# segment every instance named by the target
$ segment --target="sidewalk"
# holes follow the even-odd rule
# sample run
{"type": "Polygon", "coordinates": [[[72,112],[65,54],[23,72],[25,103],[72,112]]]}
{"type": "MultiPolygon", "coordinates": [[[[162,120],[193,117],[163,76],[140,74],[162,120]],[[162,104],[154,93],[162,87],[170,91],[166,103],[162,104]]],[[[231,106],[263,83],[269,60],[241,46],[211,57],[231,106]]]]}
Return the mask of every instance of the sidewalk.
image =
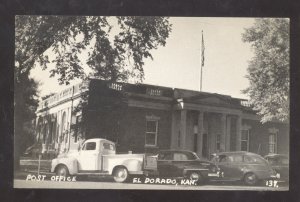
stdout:
{"type": "MultiPolygon", "coordinates": [[[[36,176],[38,175],[38,171],[36,170],[30,170],[24,171],[26,170],[21,170],[19,171],[15,171],[14,174],[14,179],[26,180],[27,176],[27,175],[31,174],[32,175],[36,175],[36,176]]],[[[55,174],[53,173],[42,171],[41,170],[39,174],[42,175],[44,175],[51,176],[55,174]]]]}

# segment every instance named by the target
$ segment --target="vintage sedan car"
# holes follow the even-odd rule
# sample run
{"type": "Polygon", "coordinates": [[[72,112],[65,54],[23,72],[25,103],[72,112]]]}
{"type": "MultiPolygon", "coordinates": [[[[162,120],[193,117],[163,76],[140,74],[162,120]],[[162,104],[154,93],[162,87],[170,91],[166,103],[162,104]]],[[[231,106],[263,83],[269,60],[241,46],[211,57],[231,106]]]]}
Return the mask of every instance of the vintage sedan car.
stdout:
{"type": "Polygon", "coordinates": [[[213,158],[211,162],[215,162],[220,169],[222,174],[223,178],[219,178],[219,180],[226,181],[243,181],[247,185],[253,185],[257,184],[261,180],[265,180],[274,179],[278,178],[278,174],[276,177],[276,173],[269,164],[264,158],[257,154],[248,152],[239,151],[237,152],[224,152],[216,154],[213,158]]]}
{"type": "Polygon", "coordinates": [[[276,154],[269,154],[264,157],[269,163],[274,170],[278,173],[280,174],[280,179],[284,181],[289,181],[289,159],[286,155],[276,154]]]}
{"type": "Polygon", "coordinates": [[[158,153],[157,162],[157,170],[160,177],[170,177],[175,178],[182,177],[197,180],[198,184],[206,182],[211,177],[219,177],[219,168],[214,164],[208,161],[204,161],[199,158],[196,153],[190,151],[174,150],[165,150],[158,153]]]}

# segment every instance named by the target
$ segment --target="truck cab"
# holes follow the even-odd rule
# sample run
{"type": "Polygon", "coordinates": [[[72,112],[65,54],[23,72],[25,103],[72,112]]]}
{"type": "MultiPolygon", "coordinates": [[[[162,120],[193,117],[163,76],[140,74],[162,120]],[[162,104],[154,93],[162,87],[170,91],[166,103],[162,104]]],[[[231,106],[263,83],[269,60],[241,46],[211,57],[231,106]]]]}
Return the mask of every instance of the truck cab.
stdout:
{"type": "Polygon", "coordinates": [[[95,138],[93,139],[89,139],[84,142],[81,147],[77,152],[67,153],[60,155],[56,158],[52,160],[51,167],[51,172],[54,172],[58,175],[64,176],[73,175],[79,175],[83,176],[94,175],[113,175],[115,181],[119,182],[123,182],[127,180],[130,174],[143,174],[143,168],[144,154],[116,154],[116,149],[114,143],[108,140],[99,138],[95,138]]]}
{"type": "Polygon", "coordinates": [[[99,171],[99,172],[103,170],[103,163],[102,161],[103,155],[108,155],[117,153],[116,152],[115,145],[113,142],[103,139],[90,139],[86,141],[85,141],[82,146],[78,152],[77,160],[78,162],[78,171],[81,172],[87,172],[91,171],[94,172],[99,171]]]}

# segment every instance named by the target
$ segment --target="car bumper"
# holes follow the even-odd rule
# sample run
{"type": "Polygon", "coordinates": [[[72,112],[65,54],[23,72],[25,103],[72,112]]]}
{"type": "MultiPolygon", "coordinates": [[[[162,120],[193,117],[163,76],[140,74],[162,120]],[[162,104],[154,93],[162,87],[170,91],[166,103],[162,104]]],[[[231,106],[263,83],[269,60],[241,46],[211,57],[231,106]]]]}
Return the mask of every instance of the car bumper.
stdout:
{"type": "Polygon", "coordinates": [[[280,177],[280,173],[277,173],[274,175],[269,176],[273,179],[280,179],[281,175],[280,177]]]}

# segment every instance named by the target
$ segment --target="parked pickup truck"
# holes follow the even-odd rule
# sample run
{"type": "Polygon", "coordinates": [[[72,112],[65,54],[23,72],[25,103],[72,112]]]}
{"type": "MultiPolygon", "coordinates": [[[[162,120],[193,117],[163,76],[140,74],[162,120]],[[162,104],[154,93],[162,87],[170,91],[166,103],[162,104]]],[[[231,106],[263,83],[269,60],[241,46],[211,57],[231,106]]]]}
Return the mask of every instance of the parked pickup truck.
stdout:
{"type": "Polygon", "coordinates": [[[165,177],[186,177],[198,181],[206,179],[212,176],[216,177],[219,176],[218,168],[212,163],[205,161],[201,161],[195,153],[187,151],[161,151],[158,155],[150,156],[143,154],[116,154],[115,144],[108,140],[97,138],[87,140],[84,142],[81,148],[78,152],[63,154],[52,160],[51,171],[61,176],[75,175],[79,176],[100,175],[112,175],[116,182],[124,182],[128,179],[130,175],[153,175],[165,177]]]}

